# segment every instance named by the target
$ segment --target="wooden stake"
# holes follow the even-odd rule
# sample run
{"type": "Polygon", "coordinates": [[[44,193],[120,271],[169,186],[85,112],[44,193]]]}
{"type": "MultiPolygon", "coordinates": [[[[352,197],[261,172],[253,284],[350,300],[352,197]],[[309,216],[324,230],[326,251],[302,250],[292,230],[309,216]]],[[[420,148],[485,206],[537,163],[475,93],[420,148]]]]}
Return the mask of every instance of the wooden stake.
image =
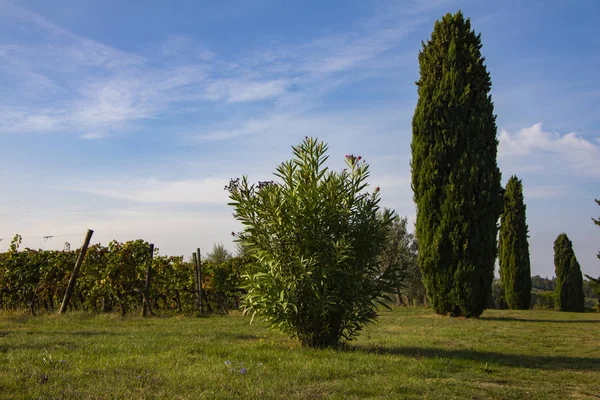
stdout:
{"type": "Polygon", "coordinates": [[[200,248],[197,248],[196,252],[198,280],[198,297],[199,301],[198,302],[199,309],[202,313],[202,280],[201,259],[201,255],[200,248]]]}
{"type": "Polygon", "coordinates": [[[194,265],[193,276],[194,286],[193,288],[195,296],[195,302],[196,306],[200,311],[200,300],[198,294],[199,293],[198,288],[199,283],[198,276],[198,268],[197,255],[194,251],[192,254],[193,267],[194,265]]]}
{"type": "Polygon", "coordinates": [[[154,249],[154,244],[150,244],[150,255],[148,264],[144,290],[143,291],[143,317],[147,317],[147,311],[149,311],[151,315],[156,315],[152,310],[150,300],[150,287],[151,281],[152,265],[154,249]]]}
{"type": "Polygon", "coordinates": [[[59,311],[59,315],[65,312],[67,308],[75,286],[79,271],[85,257],[89,243],[93,234],[93,230],[88,229],[81,251],[77,259],[65,293],[65,295],[59,311]]]}

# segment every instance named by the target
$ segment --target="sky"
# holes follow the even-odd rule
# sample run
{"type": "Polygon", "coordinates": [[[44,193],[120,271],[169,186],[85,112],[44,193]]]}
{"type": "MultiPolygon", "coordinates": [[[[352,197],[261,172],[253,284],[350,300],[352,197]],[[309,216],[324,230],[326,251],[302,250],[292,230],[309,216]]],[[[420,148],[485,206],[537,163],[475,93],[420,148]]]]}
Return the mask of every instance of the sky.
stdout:
{"type": "Polygon", "coordinates": [[[242,228],[233,218],[224,187],[231,178],[247,175],[251,181],[270,180],[277,164],[291,157],[291,147],[308,135],[329,143],[329,168],[342,170],[346,153],[361,155],[371,166],[370,184],[381,187],[382,203],[414,222],[415,211],[410,184],[411,121],[417,99],[418,58],[421,42],[430,36],[434,22],[446,13],[462,10],[481,34],[498,124],[499,159],[504,184],[513,173],[523,180],[529,229],[532,275],[553,276],[553,240],[562,232],[569,234],[584,273],[600,276],[600,230],[590,220],[600,214],[594,198],[600,198],[600,37],[600,3],[596,1],[363,1],[293,2],[258,0],[241,2],[70,0],[0,0],[0,252],[6,249],[15,233],[23,235],[23,246],[42,249],[61,248],[66,240],[79,247],[87,228],[94,229],[93,243],[142,238],[158,246],[161,254],[188,255],[199,246],[205,254],[216,242],[234,250],[231,233],[242,228]]]}

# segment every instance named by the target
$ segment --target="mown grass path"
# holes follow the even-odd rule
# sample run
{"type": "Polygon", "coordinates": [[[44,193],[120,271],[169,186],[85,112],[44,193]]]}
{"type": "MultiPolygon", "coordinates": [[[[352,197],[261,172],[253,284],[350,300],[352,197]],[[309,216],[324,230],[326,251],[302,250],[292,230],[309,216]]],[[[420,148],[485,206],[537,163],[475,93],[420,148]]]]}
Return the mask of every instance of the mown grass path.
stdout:
{"type": "Polygon", "coordinates": [[[215,316],[204,318],[174,316],[145,319],[138,317],[121,318],[116,315],[68,314],[62,317],[51,315],[33,317],[11,314],[0,314],[0,399],[59,398],[282,399],[356,399],[369,398],[392,399],[466,399],[600,399],[600,314],[583,314],[536,311],[510,311],[488,310],[478,319],[460,319],[437,316],[427,309],[397,308],[390,312],[384,311],[377,324],[367,328],[359,339],[343,350],[315,350],[300,347],[298,343],[266,328],[262,323],[248,324],[249,319],[236,313],[226,317],[215,316]]]}

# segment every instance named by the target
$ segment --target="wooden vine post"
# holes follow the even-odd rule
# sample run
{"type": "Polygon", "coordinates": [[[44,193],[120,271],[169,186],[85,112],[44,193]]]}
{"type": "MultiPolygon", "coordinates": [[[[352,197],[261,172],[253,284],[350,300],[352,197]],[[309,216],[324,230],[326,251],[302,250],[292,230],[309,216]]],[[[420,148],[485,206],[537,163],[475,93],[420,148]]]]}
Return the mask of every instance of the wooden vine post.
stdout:
{"type": "Polygon", "coordinates": [[[202,311],[202,292],[201,283],[202,279],[200,257],[200,248],[196,252],[192,253],[192,257],[194,269],[193,277],[194,283],[194,289],[196,300],[196,306],[201,313],[202,311]]]}
{"type": "Polygon", "coordinates": [[[65,293],[65,295],[59,311],[59,315],[65,312],[67,308],[75,286],[79,271],[85,257],[91,238],[93,234],[93,230],[89,229],[88,230],[84,240],[80,253],[77,259],[65,293]]]}
{"type": "Polygon", "coordinates": [[[196,255],[197,263],[198,285],[198,306],[201,313],[202,311],[202,278],[201,259],[201,255],[200,248],[197,248],[196,252],[197,256],[196,255]]]}
{"type": "Polygon", "coordinates": [[[150,244],[149,262],[148,263],[145,284],[142,294],[143,298],[143,317],[147,317],[147,312],[154,316],[155,314],[151,308],[150,295],[150,287],[151,281],[152,267],[154,248],[154,244],[150,244]]]}

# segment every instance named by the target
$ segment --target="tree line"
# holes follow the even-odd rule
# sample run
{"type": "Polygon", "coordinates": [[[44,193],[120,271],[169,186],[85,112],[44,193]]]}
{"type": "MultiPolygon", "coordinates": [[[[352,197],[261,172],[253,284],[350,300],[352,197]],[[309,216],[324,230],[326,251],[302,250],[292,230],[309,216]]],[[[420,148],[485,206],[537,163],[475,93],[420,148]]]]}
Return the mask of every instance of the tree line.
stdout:
{"type": "MultiPolygon", "coordinates": [[[[532,289],[526,215],[522,181],[512,175],[503,189],[501,185],[501,173],[497,164],[497,130],[491,94],[491,80],[481,53],[481,35],[474,32],[468,19],[459,13],[446,15],[435,23],[431,38],[425,42],[419,55],[420,77],[417,83],[419,97],[413,119],[412,162],[412,186],[417,207],[416,236],[419,242],[418,261],[429,298],[436,313],[471,317],[481,315],[491,294],[496,256],[499,260],[502,301],[510,309],[529,309],[532,289]]],[[[562,311],[584,311],[583,279],[580,266],[567,233],[561,233],[554,242],[554,262],[556,274],[555,300],[556,308],[562,311]]],[[[600,286],[598,280],[589,277],[592,288],[600,286]]]]}

